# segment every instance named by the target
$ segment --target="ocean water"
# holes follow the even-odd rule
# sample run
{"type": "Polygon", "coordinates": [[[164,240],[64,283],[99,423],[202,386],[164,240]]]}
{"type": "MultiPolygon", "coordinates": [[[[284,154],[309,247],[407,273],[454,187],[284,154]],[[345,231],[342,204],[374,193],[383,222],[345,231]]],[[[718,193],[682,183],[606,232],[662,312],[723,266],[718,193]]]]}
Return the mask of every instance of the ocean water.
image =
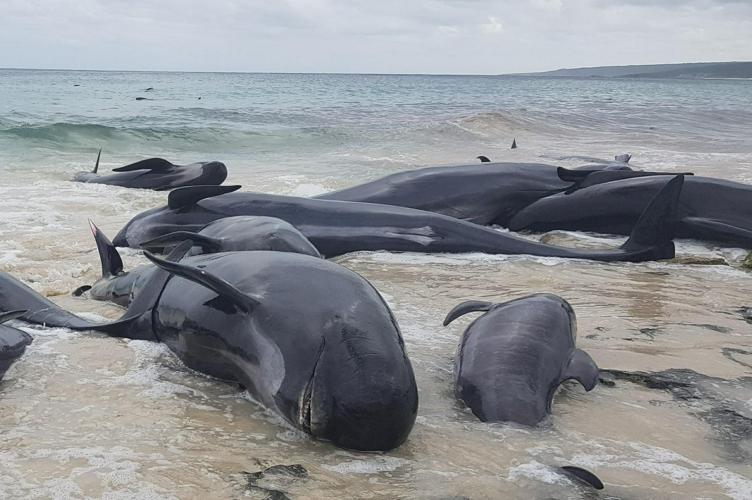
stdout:
{"type": "MultiPolygon", "coordinates": [[[[671,263],[613,264],[513,256],[358,253],[337,260],[368,278],[388,300],[402,329],[420,389],[419,419],[407,443],[389,454],[364,454],[340,450],[294,431],[234,387],[189,371],[163,346],[59,329],[28,328],[36,340],[0,385],[0,498],[207,498],[266,498],[275,489],[293,498],[592,498],[592,494],[554,473],[555,465],[587,466],[607,484],[603,498],[752,498],[752,327],[737,310],[751,304],[752,275],[738,267],[744,251],[681,240],[680,257],[723,257],[730,266],[671,263]],[[471,318],[441,327],[446,312],[463,299],[502,301],[545,290],[570,299],[579,317],[579,343],[603,369],[654,371],[686,368],[702,374],[696,400],[623,380],[586,392],[568,385],[556,397],[551,418],[538,429],[481,423],[454,401],[451,386],[452,359],[460,334],[471,318]],[[304,479],[270,475],[259,488],[249,487],[244,474],[280,464],[300,464],[309,472],[304,479]]],[[[685,171],[752,183],[752,85],[748,81],[549,79],[448,76],[140,73],[0,70],[0,237],[0,267],[73,311],[113,318],[122,313],[117,307],[69,296],[70,291],[99,277],[98,257],[85,220],[91,218],[111,236],[136,213],[164,203],[166,194],[69,182],[75,172],[90,169],[101,146],[102,171],[149,156],[162,156],[178,164],[217,159],[228,164],[229,182],[243,185],[243,189],[309,196],[428,164],[474,163],[479,153],[500,161],[530,161],[573,166],[632,152],[634,166],[667,171],[685,171]],[[515,137],[520,148],[508,149],[515,137]]],[[[618,245],[619,238],[557,232],[545,237],[564,246],[618,245]]],[[[137,251],[123,251],[127,268],[146,261],[137,251]]]]}

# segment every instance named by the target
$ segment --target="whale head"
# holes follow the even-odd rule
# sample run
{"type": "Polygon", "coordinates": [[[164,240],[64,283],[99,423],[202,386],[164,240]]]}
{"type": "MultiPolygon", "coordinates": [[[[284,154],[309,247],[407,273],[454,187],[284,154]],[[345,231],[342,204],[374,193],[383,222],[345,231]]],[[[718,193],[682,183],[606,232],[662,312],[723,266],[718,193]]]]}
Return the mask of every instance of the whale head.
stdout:
{"type": "Polygon", "coordinates": [[[396,341],[389,347],[382,340],[389,337],[401,339],[395,322],[347,321],[337,318],[327,327],[312,377],[304,392],[301,414],[303,427],[315,437],[327,440],[342,448],[364,451],[387,451],[395,448],[405,441],[415,421],[418,401],[417,391],[411,366],[403,351],[395,352],[396,341]]]}

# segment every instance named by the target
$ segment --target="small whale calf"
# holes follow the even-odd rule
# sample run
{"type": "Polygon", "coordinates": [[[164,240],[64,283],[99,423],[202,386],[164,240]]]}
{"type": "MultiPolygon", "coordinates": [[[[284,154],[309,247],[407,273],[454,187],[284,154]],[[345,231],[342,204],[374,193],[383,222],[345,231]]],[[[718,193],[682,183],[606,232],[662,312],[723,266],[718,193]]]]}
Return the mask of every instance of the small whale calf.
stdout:
{"type": "Polygon", "coordinates": [[[32,343],[32,337],[21,330],[2,324],[6,322],[21,317],[27,310],[19,310],[0,313],[0,381],[7,371],[14,362],[24,354],[26,347],[32,343]]]}
{"type": "Polygon", "coordinates": [[[220,185],[227,178],[227,167],[222,163],[217,161],[196,163],[188,165],[175,165],[162,158],[151,158],[139,161],[113,170],[113,174],[99,176],[98,171],[101,154],[100,149],[93,171],[89,172],[79,172],[74,176],[73,181],[78,182],[104,184],[132,188],[159,190],[169,190],[179,187],[198,185],[220,185]]]}
{"type": "Polygon", "coordinates": [[[451,310],[444,321],[445,326],[459,317],[471,312],[480,311],[485,313],[471,323],[463,334],[455,359],[455,388],[457,397],[466,404],[480,420],[494,422],[512,422],[530,426],[538,425],[550,412],[554,393],[561,383],[570,379],[578,380],[588,392],[598,383],[599,370],[589,355],[575,346],[576,332],[576,319],[573,309],[566,300],[551,294],[536,294],[501,304],[477,301],[463,302],[451,310]]]}

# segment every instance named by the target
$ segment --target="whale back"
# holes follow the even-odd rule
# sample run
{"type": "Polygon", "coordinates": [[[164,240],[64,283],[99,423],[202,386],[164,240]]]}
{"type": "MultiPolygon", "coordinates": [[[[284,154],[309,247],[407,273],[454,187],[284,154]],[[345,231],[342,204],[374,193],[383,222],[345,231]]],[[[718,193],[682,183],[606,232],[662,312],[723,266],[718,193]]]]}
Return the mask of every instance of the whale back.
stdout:
{"type": "Polygon", "coordinates": [[[483,421],[510,421],[526,425],[534,425],[543,420],[550,411],[551,400],[556,389],[563,380],[575,378],[591,389],[594,384],[593,373],[575,347],[576,321],[572,308],[563,298],[549,294],[537,294],[501,304],[482,307],[488,311],[472,323],[463,334],[455,361],[455,387],[457,396],[483,421]]]}

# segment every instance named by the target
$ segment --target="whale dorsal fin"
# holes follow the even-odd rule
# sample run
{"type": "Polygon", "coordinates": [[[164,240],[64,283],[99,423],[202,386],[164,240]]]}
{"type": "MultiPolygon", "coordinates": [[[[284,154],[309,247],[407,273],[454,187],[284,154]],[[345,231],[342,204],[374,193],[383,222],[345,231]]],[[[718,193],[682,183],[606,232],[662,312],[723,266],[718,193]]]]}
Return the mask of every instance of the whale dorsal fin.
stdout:
{"type": "Polygon", "coordinates": [[[191,206],[203,199],[217,196],[238,190],[242,186],[236,185],[222,185],[218,186],[214,185],[208,186],[190,186],[178,188],[170,192],[168,196],[168,206],[172,209],[179,209],[191,206]]]}
{"type": "Polygon", "coordinates": [[[150,158],[142,160],[112,170],[115,172],[127,172],[139,170],[166,171],[175,166],[167,160],[160,158],[150,158]]]}
{"type": "Polygon", "coordinates": [[[584,351],[579,349],[575,349],[570,356],[567,366],[561,375],[560,382],[571,379],[576,380],[588,391],[592,390],[598,383],[599,369],[591,357],[584,351]]]}
{"type": "Polygon", "coordinates": [[[471,312],[482,311],[488,311],[495,305],[490,302],[470,300],[460,303],[451,310],[446,317],[443,323],[444,327],[448,325],[457,318],[471,312]]]}
{"type": "Polygon", "coordinates": [[[487,156],[482,155],[475,157],[482,163],[492,162],[491,161],[487,156]]]}
{"type": "Polygon", "coordinates": [[[185,240],[190,240],[194,246],[200,246],[204,253],[215,253],[221,251],[222,245],[221,240],[203,235],[198,233],[187,231],[177,231],[153,239],[140,244],[141,248],[152,252],[161,250],[165,248],[185,240]]]}
{"type": "Polygon", "coordinates": [[[604,486],[601,480],[591,472],[579,467],[573,466],[563,466],[559,468],[563,474],[576,480],[584,483],[592,487],[597,490],[602,490],[604,486]]]}
{"type": "Polygon", "coordinates": [[[96,243],[101,263],[101,267],[102,277],[116,276],[123,272],[123,262],[116,248],[105,234],[89,219],[89,224],[96,243]]]}
{"type": "Polygon", "coordinates": [[[613,159],[617,162],[621,162],[627,164],[629,163],[633,155],[629,154],[622,154],[620,155],[616,155],[613,159]]]}
{"type": "Polygon", "coordinates": [[[102,149],[101,147],[98,152],[98,153],[94,168],[93,167],[92,173],[96,174],[98,171],[98,169],[100,161],[102,149]]]}
{"type": "Polygon", "coordinates": [[[202,269],[192,266],[160,259],[149,252],[144,252],[144,254],[149,260],[162,269],[168,272],[199,284],[213,291],[223,298],[227,299],[242,310],[249,312],[255,307],[260,304],[260,299],[252,296],[240,290],[222,278],[213,275],[202,269]]]}
{"type": "Polygon", "coordinates": [[[0,324],[4,323],[8,321],[22,317],[29,310],[17,310],[13,311],[4,312],[0,313],[0,324]]]}

